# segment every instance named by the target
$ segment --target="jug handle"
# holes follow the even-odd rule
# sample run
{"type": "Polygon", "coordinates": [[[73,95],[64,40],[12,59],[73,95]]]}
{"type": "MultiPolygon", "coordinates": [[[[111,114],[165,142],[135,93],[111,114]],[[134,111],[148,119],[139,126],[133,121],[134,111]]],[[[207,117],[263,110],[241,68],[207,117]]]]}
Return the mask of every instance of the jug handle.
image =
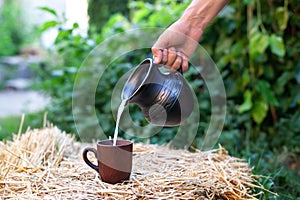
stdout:
{"type": "Polygon", "coordinates": [[[180,66],[180,67],[177,71],[181,74],[183,75],[182,68],[182,66],[180,66]]]}

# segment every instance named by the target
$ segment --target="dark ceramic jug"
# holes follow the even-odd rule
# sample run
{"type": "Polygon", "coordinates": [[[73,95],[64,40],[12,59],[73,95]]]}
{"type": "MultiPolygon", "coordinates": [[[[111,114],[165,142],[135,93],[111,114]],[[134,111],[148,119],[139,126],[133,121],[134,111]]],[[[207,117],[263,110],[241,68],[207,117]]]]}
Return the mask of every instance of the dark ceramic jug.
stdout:
{"type": "Polygon", "coordinates": [[[147,58],[139,64],[129,77],[123,88],[121,97],[123,101],[127,101],[126,104],[131,103],[137,104],[141,109],[148,122],[158,126],[176,126],[182,124],[189,116],[193,110],[194,102],[191,90],[181,72],[172,72],[162,73],[159,67],[163,67],[163,65],[154,64],[151,58],[147,58]]]}

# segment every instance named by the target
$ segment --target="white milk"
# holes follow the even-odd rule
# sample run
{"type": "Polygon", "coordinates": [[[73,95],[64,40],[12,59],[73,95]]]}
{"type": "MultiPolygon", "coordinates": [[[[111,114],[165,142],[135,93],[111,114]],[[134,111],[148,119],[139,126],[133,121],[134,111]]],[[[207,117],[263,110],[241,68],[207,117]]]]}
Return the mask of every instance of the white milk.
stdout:
{"type": "Polygon", "coordinates": [[[115,131],[114,133],[113,146],[116,146],[117,139],[118,135],[118,131],[119,123],[120,119],[125,107],[127,100],[123,100],[120,105],[118,109],[117,116],[115,131]]]}

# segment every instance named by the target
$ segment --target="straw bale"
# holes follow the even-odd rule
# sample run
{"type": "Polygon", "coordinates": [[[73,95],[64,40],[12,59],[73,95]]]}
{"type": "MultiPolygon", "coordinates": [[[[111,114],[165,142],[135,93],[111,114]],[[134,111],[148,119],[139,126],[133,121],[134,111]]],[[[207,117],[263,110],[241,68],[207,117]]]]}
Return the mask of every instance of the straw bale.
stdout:
{"type": "Polygon", "coordinates": [[[82,159],[81,152],[85,146],[96,146],[96,144],[82,144],[76,141],[74,137],[60,130],[54,126],[44,128],[32,130],[28,129],[24,134],[15,135],[12,141],[0,142],[0,199],[255,199],[256,194],[252,194],[253,188],[260,188],[264,191],[257,181],[257,177],[252,174],[252,170],[243,160],[229,156],[227,151],[223,148],[202,152],[197,150],[193,153],[183,150],[175,150],[165,146],[150,145],[140,143],[134,144],[133,165],[133,172],[130,180],[126,182],[117,184],[110,184],[102,182],[97,173],[86,165],[82,159]]]}

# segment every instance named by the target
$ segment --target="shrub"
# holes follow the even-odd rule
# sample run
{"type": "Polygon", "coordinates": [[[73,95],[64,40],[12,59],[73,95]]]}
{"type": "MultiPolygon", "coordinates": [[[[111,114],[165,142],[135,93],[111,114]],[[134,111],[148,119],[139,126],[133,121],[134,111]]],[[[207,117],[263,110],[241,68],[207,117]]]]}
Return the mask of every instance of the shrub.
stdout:
{"type": "Polygon", "coordinates": [[[1,31],[0,38],[0,56],[8,56],[16,54],[19,50],[25,39],[26,34],[25,33],[25,24],[22,17],[22,13],[20,8],[16,1],[15,0],[12,0],[8,1],[4,1],[1,7],[0,8],[0,33],[1,31]]]}

